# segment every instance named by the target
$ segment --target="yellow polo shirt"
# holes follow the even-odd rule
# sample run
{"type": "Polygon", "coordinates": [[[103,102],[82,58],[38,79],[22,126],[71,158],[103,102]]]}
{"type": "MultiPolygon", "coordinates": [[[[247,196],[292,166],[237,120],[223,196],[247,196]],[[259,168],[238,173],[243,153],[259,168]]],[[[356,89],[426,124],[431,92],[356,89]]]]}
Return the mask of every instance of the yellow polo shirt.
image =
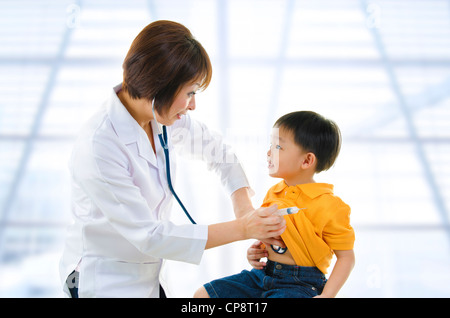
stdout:
{"type": "Polygon", "coordinates": [[[322,183],[312,183],[289,186],[283,181],[270,188],[261,207],[267,207],[277,203],[279,209],[295,206],[302,209],[298,213],[284,216],[288,227],[281,236],[298,266],[315,266],[325,274],[330,265],[334,250],[348,250],[353,249],[355,237],[354,231],[350,224],[350,207],[339,198],[333,194],[333,185],[322,183]]]}

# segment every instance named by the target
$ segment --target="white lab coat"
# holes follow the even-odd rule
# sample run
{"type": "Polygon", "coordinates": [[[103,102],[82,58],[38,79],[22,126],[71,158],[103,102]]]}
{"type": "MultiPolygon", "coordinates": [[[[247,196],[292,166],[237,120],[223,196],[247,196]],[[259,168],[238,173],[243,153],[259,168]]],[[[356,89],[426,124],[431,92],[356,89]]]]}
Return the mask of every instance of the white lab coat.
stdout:
{"type": "MultiPolygon", "coordinates": [[[[158,139],[156,123],[152,121],[153,136],[155,141],[156,157],[146,134],[116,96],[122,85],[118,85],[101,108],[86,124],[75,144],[70,163],[72,179],[72,205],[73,223],[69,228],[64,251],[60,264],[61,279],[66,293],[65,279],[77,267],[79,272],[79,297],[159,297],[159,276],[163,260],[168,259],[198,264],[202,257],[207,239],[207,225],[175,225],[169,221],[173,198],[167,183],[164,154],[158,139]]],[[[171,177],[175,178],[176,165],[174,147],[181,153],[187,153],[205,160],[209,169],[215,170],[219,175],[223,185],[230,194],[241,187],[250,187],[240,164],[218,136],[214,135],[203,125],[186,115],[168,128],[169,142],[171,157],[171,177]],[[229,151],[220,155],[222,149],[229,151]]]]}

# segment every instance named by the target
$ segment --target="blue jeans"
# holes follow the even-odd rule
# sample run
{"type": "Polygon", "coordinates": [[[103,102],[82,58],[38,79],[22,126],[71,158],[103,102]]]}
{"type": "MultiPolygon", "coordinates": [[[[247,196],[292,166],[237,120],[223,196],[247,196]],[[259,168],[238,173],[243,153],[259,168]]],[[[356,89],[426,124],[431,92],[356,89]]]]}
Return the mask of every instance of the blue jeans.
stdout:
{"type": "Polygon", "coordinates": [[[291,265],[286,265],[281,263],[273,262],[269,260],[265,268],[261,270],[252,269],[251,271],[243,270],[241,273],[215,280],[203,285],[211,298],[310,298],[320,294],[327,280],[325,276],[320,270],[315,267],[306,267],[291,265]]]}

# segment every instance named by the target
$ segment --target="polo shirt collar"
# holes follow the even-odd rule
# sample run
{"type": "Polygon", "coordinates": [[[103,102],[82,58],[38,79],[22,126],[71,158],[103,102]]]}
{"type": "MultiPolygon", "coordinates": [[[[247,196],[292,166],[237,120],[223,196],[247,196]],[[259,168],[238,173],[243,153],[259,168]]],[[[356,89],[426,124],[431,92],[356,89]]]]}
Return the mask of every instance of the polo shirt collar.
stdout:
{"type": "MultiPolygon", "coordinates": [[[[333,194],[333,191],[334,187],[332,184],[322,183],[308,183],[306,184],[301,184],[294,186],[292,186],[298,189],[303,193],[312,199],[313,199],[323,194],[333,194]]],[[[285,183],[284,179],[283,181],[282,181],[275,185],[274,190],[275,193],[279,193],[288,188],[290,187],[285,183]]]]}

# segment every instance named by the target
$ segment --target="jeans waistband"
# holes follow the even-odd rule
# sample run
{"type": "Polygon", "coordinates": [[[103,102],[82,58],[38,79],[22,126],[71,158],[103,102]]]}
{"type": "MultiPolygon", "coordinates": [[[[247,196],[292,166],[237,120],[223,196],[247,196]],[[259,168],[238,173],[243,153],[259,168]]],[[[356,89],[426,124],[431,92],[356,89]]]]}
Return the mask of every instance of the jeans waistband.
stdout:
{"type": "Polygon", "coordinates": [[[316,267],[311,267],[292,265],[288,265],[281,263],[275,262],[268,260],[265,267],[265,271],[266,275],[271,276],[289,276],[304,277],[321,278],[325,278],[325,275],[316,267]]]}

